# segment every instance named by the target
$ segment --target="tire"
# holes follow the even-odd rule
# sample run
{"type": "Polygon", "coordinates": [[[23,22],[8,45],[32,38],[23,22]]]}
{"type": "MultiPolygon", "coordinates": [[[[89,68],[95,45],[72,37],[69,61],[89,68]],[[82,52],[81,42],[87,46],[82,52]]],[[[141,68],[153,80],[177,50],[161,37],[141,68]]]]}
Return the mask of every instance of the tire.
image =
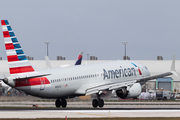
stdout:
{"type": "Polygon", "coordinates": [[[58,108],[61,106],[61,102],[58,98],[55,102],[55,106],[58,108]]]}
{"type": "Polygon", "coordinates": [[[167,97],[164,97],[164,100],[167,100],[167,97]]]}
{"type": "Polygon", "coordinates": [[[101,109],[104,105],[104,103],[103,99],[99,99],[99,106],[101,109]]]}
{"type": "Polygon", "coordinates": [[[67,101],[65,99],[61,99],[62,106],[64,109],[67,105],[67,101]]]}
{"type": "Polygon", "coordinates": [[[92,104],[93,107],[96,108],[97,108],[98,104],[98,100],[97,99],[93,99],[92,104]]]}
{"type": "Polygon", "coordinates": [[[132,98],[135,99],[137,99],[137,97],[132,98]]]}

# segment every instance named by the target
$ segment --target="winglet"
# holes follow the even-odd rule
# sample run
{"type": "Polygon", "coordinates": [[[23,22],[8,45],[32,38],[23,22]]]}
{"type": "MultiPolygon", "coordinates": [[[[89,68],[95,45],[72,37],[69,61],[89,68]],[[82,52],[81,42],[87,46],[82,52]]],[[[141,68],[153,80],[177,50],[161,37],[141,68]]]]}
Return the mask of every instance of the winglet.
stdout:
{"type": "Polygon", "coordinates": [[[170,71],[173,75],[178,76],[175,69],[175,55],[174,55],[171,67],[170,71]]]}
{"type": "Polygon", "coordinates": [[[52,66],[49,60],[48,56],[45,56],[46,66],[48,69],[52,68],[52,66]]]}

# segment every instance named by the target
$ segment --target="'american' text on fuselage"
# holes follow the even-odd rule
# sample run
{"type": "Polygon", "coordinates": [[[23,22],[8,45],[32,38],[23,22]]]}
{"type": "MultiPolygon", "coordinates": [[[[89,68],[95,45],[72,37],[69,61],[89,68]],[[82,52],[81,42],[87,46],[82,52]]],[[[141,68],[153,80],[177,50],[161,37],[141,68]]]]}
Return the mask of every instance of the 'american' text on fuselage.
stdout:
{"type": "Polygon", "coordinates": [[[133,67],[131,68],[126,68],[111,70],[107,70],[103,69],[104,73],[104,79],[108,79],[119,78],[125,77],[136,76],[136,73],[134,68],[133,67]]]}

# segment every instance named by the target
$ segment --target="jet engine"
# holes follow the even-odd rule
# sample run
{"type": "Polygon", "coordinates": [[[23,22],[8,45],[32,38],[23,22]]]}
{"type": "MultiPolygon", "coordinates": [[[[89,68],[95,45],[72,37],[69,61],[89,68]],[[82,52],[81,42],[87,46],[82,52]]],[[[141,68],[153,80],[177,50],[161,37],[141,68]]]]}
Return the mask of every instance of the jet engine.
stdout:
{"type": "Polygon", "coordinates": [[[126,98],[128,94],[127,88],[122,88],[116,91],[116,95],[120,98],[126,98]]]}
{"type": "Polygon", "coordinates": [[[138,83],[136,83],[130,87],[128,91],[127,88],[123,87],[125,88],[121,88],[116,91],[116,95],[120,98],[131,98],[138,97],[140,95],[141,91],[141,85],[138,83]]]}

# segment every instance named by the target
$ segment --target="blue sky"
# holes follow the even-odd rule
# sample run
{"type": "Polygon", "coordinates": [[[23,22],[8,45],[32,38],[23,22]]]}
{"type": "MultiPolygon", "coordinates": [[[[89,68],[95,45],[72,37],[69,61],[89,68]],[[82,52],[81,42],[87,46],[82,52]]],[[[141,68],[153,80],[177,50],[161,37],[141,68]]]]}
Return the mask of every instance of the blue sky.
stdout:
{"type": "MultiPolygon", "coordinates": [[[[176,59],[180,59],[180,13],[179,15],[180,7],[180,0],[111,0],[14,0],[0,0],[0,19],[8,19],[9,22],[23,49],[26,55],[33,56],[35,60],[43,60],[46,53],[46,46],[44,41],[50,41],[49,50],[49,56],[51,60],[55,60],[58,55],[65,57],[68,60],[72,60],[76,59],[78,54],[82,51],[84,52],[84,59],[86,59],[86,53],[97,57],[101,60],[113,60],[122,59],[124,54],[124,45],[122,44],[123,40],[128,42],[127,49],[127,55],[133,60],[156,60],[157,56],[161,55],[166,60],[171,60],[174,54],[176,55],[176,59]]],[[[3,38],[1,34],[0,41],[0,56],[6,59],[6,56],[3,38]]],[[[2,32],[1,28],[0,32],[2,32]]]]}

